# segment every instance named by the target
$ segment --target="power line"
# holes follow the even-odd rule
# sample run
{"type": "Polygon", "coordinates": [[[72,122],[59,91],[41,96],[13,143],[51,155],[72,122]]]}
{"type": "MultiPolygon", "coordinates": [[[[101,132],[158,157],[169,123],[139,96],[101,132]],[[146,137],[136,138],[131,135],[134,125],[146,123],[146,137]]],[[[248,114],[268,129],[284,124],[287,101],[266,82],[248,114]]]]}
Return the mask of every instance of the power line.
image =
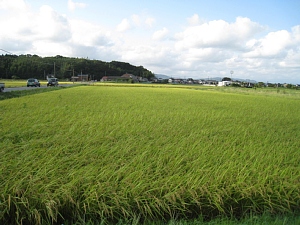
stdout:
{"type": "Polygon", "coordinates": [[[14,55],[14,54],[10,52],[3,49],[0,49],[1,50],[12,55],[14,55]]]}

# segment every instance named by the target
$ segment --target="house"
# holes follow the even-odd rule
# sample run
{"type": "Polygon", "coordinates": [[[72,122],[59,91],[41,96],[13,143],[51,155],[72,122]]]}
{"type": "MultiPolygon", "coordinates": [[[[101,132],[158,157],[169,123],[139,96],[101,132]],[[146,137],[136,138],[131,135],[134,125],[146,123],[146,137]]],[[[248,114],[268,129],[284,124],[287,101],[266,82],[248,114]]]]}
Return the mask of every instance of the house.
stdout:
{"type": "Polygon", "coordinates": [[[138,81],[141,82],[148,82],[150,81],[146,78],[140,77],[141,76],[137,77],[138,81]]]}
{"type": "Polygon", "coordinates": [[[252,88],[256,85],[253,83],[248,82],[244,84],[244,87],[248,88],[252,88]]]}
{"type": "Polygon", "coordinates": [[[197,83],[200,84],[204,84],[205,82],[206,81],[199,79],[201,80],[197,80],[197,83]]]}
{"type": "Polygon", "coordinates": [[[168,81],[168,83],[178,84],[182,84],[186,83],[185,80],[184,80],[180,78],[169,78],[168,81]]]}
{"type": "Polygon", "coordinates": [[[218,85],[218,81],[216,80],[205,80],[205,84],[204,82],[205,85],[213,86],[217,86],[218,85]]]}
{"type": "Polygon", "coordinates": [[[232,82],[230,81],[220,81],[219,83],[218,81],[218,86],[230,86],[232,82]]]}
{"type": "Polygon", "coordinates": [[[190,78],[189,78],[185,81],[189,84],[194,84],[194,79],[190,78]]]}
{"type": "Polygon", "coordinates": [[[130,79],[134,82],[139,82],[138,76],[137,78],[135,75],[134,75],[126,73],[127,74],[124,74],[120,77],[125,78],[129,80],[130,79]]]}
{"type": "Polygon", "coordinates": [[[120,76],[103,76],[101,80],[101,82],[111,81],[118,82],[126,82],[131,78],[128,78],[120,76]]]}

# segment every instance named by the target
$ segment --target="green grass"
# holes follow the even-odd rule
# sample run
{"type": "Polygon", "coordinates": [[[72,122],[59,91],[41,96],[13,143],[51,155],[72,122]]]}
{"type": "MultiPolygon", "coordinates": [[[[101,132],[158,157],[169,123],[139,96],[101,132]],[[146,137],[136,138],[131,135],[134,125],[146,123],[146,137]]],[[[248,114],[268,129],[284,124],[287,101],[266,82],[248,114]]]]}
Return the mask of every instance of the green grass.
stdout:
{"type": "Polygon", "coordinates": [[[0,135],[0,221],[8,223],[31,221],[38,224],[75,222],[86,223],[90,221],[113,222],[137,218],[141,221],[165,221],[197,218],[201,216],[205,220],[221,217],[239,218],[266,213],[270,215],[292,214],[299,212],[300,192],[300,169],[299,112],[300,108],[298,91],[290,95],[279,93],[250,93],[227,89],[163,88],[155,86],[132,87],[124,85],[108,86],[83,86],[42,93],[0,101],[1,128],[0,135]]]}
{"type": "Polygon", "coordinates": [[[27,84],[27,80],[21,80],[5,79],[0,79],[0,83],[5,83],[5,88],[15,87],[19,87],[26,86],[27,84]]]}
{"type": "Polygon", "coordinates": [[[33,95],[41,93],[50,92],[56,90],[60,90],[65,88],[69,88],[71,87],[67,87],[57,86],[59,87],[43,88],[38,88],[26,90],[20,91],[16,91],[4,92],[0,93],[0,101],[2,100],[14,98],[18,98],[30,95],[33,95]]]}

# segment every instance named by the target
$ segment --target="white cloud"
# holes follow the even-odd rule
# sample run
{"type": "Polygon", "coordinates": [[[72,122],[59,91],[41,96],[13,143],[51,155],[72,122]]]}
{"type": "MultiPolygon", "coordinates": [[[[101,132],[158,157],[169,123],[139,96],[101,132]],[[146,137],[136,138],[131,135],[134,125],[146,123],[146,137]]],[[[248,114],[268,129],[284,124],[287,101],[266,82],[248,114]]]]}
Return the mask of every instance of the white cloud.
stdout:
{"type": "Polygon", "coordinates": [[[288,68],[296,68],[300,69],[300,49],[296,50],[292,49],[290,50],[289,50],[285,58],[279,62],[279,64],[281,67],[288,68]]]}
{"type": "Polygon", "coordinates": [[[170,75],[170,70],[177,65],[177,58],[173,50],[169,47],[164,46],[160,45],[151,45],[139,44],[137,45],[128,45],[118,46],[118,49],[121,54],[121,60],[126,62],[130,62],[136,65],[142,65],[148,69],[152,69],[154,72],[159,71],[163,71],[170,75]]]}
{"type": "Polygon", "coordinates": [[[135,26],[140,26],[141,24],[141,20],[139,15],[135,14],[131,16],[131,20],[132,20],[135,26]]]}
{"type": "Polygon", "coordinates": [[[31,29],[33,33],[33,37],[40,40],[47,39],[47,40],[51,40],[54,42],[61,42],[66,41],[71,38],[71,36],[68,19],[65,17],[59,14],[50,7],[50,6],[45,5],[41,7],[39,12],[36,16],[36,20],[34,21],[33,22],[33,26],[31,26],[31,29]]]}
{"type": "Polygon", "coordinates": [[[117,31],[122,32],[129,30],[131,27],[129,20],[125,18],[126,19],[123,19],[121,23],[117,26],[117,31]]]}
{"type": "Polygon", "coordinates": [[[238,17],[235,22],[231,24],[223,20],[216,20],[201,24],[202,25],[191,26],[187,28],[182,32],[177,34],[176,36],[179,41],[176,46],[178,49],[182,49],[202,47],[221,47],[226,48],[239,47],[246,39],[263,30],[262,26],[258,24],[251,21],[247,18],[238,17]]]}
{"type": "Polygon", "coordinates": [[[55,55],[76,56],[97,56],[97,54],[102,56],[104,52],[108,55],[113,56],[114,54],[107,51],[113,46],[113,42],[110,36],[110,32],[97,25],[81,20],[70,20],[64,15],[58,13],[51,7],[47,5],[44,5],[40,7],[39,11],[33,11],[28,7],[24,10],[20,12],[20,8],[12,7],[8,4],[5,8],[1,0],[1,7],[9,10],[7,13],[10,18],[9,21],[3,19],[2,15],[0,13],[0,29],[7,32],[0,32],[0,44],[5,50],[9,50],[15,54],[25,54],[23,53],[37,54],[43,56],[55,55]]]}
{"type": "Polygon", "coordinates": [[[27,12],[28,8],[23,0],[0,0],[0,31],[1,29],[0,36],[0,40],[7,39],[12,39],[16,40],[20,39],[18,42],[21,42],[20,36],[22,34],[26,34],[31,32],[29,27],[31,22],[29,16],[30,16],[27,12]]]}
{"type": "Polygon", "coordinates": [[[292,27],[292,35],[295,41],[295,44],[299,44],[300,42],[300,25],[292,27]]]}
{"type": "Polygon", "coordinates": [[[194,14],[193,16],[187,19],[189,24],[192,25],[197,25],[201,23],[200,19],[198,14],[194,14]]]}
{"type": "Polygon", "coordinates": [[[26,3],[22,0],[0,0],[0,9],[9,10],[13,10],[22,11],[27,9],[26,3]]]}
{"type": "Polygon", "coordinates": [[[66,56],[70,55],[71,47],[70,45],[63,45],[63,44],[50,41],[46,40],[38,40],[33,43],[33,49],[32,47],[33,52],[29,52],[32,54],[33,53],[44,56],[50,56],[61,55],[66,56]]]}
{"type": "Polygon", "coordinates": [[[199,63],[200,62],[204,63],[205,62],[220,62],[229,57],[228,52],[224,52],[222,49],[214,48],[201,48],[195,49],[197,48],[192,48],[187,51],[188,52],[183,52],[182,56],[181,54],[182,61],[187,61],[199,63]]]}
{"type": "Polygon", "coordinates": [[[288,31],[284,30],[280,30],[282,31],[272,32],[268,34],[263,38],[259,40],[252,40],[245,45],[250,46],[251,46],[251,51],[245,54],[246,57],[277,57],[281,54],[286,54],[286,49],[292,44],[292,40],[291,35],[288,31]]]}
{"type": "Polygon", "coordinates": [[[152,37],[154,40],[161,40],[169,33],[168,29],[164,27],[164,28],[155,32],[154,33],[152,37]]]}
{"type": "Polygon", "coordinates": [[[63,16],[57,13],[49,6],[44,5],[40,9],[38,13],[32,13],[31,11],[16,13],[15,9],[10,12],[14,15],[9,21],[0,20],[0,29],[7,32],[0,32],[0,40],[6,38],[14,40],[18,39],[18,42],[33,42],[37,40],[46,40],[58,42],[64,41],[68,40],[71,36],[68,25],[68,20],[63,16]]]}
{"type": "Polygon", "coordinates": [[[155,19],[151,17],[145,17],[145,15],[140,15],[134,14],[129,17],[131,18],[124,18],[117,26],[116,30],[120,32],[124,32],[135,28],[141,28],[139,27],[145,28],[145,24],[147,28],[148,27],[152,27],[155,21],[155,19]]]}
{"type": "Polygon", "coordinates": [[[69,31],[72,33],[72,37],[71,41],[77,45],[88,46],[106,46],[111,45],[111,41],[110,39],[111,33],[109,32],[97,25],[92,24],[88,22],[80,20],[71,20],[70,23],[71,30],[69,31]]]}
{"type": "Polygon", "coordinates": [[[155,19],[150,17],[149,17],[145,20],[145,24],[149,26],[150,27],[152,27],[155,22],[155,19]]]}
{"type": "Polygon", "coordinates": [[[230,67],[238,67],[246,64],[242,57],[241,53],[251,48],[245,44],[258,33],[264,30],[263,27],[247,18],[238,17],[234,23],[229,23],[223,20],[216,20],[202,23],[196,13],[194,16],[188,19],[190,25],[181,32],[175,35],[176,41],[174,45],[179,64],[182,66],[182,70],[187,70],[182,74],[193,74],[199,76],[203,76],[200,74],[205,74],[205,76],[223,76],[221,75],[226,74],[230,67]]]}
{"type": "Polygon", "coordinates": [[[85,3],[73,2],[72,0],[68,0],[68,7],[70,11],[73,11],[77,8],[85,8],[86,6],[86,4],[85,3]]]}

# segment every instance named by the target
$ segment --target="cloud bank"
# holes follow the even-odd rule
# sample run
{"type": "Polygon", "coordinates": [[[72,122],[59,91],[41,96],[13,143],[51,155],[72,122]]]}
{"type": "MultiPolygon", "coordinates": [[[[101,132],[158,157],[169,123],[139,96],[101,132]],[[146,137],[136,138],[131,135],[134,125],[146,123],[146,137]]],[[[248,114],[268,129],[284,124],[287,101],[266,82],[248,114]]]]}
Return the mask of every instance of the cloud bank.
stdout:
{"type": "MultiPolygon", "coordinates": [[[[233,70],[236,77],[265,81],[300,83],[300,25],[292,27],[288,30],[269,31],[267,27],[251,20],[251,18],[243,17],[237,17],[233,23],[223,20],[204,21],[198,14],[193,14],[175,30],[166,26],[161,26],[156,18],[137,13],[124,18],[115,27],[107,28],[102,22],[90,22],[83,19],[74,19],[58,12],[48,5],[43,5],[38,10],[34,10],[21,0],[14,1],[2,0],[0,4],[0,29],[5,32],[0,32],[0,48],[18,54],[36,54],[42,56],[60,55],[74,57],[87,57],[106,61],[117,60],[125,61],[137,65],[141,65],[155,73],[164,74],[175,77],[190,77],[197,78],[229,76],[230,71],[233,70]]],[[[67,2],[69,11],[82,10],[88,5],[70,0],[67,2]]]]}

